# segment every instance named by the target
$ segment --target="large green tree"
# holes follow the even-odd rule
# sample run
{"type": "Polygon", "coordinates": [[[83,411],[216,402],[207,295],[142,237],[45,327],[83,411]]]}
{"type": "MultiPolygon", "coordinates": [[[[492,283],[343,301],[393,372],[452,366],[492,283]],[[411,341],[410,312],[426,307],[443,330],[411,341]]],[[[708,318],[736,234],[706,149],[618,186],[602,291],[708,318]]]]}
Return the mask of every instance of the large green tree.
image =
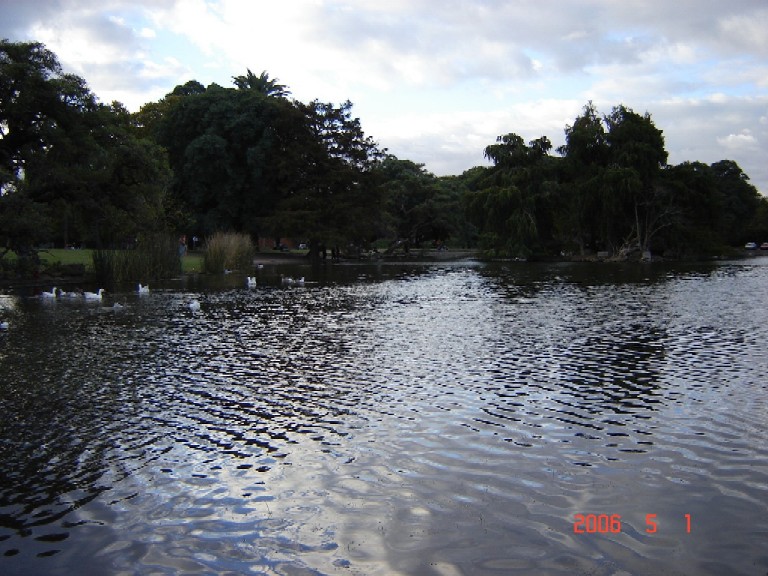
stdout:
{"type": "Polygon", "coordinates": [[[565,203],[568,207],[564,217],[559,218],[561,228],[566,236],[571,238],[582,252],[587,246],[620,254],[632,249],[648,250],[659,232],[672,224],[676,211],[667,194],[668,189],[658,186],[659,177],[667,158],[662,131],[656,128],[649,114],[640,115],[623,105],[615,106],[610,114],[601,118],[591,101],[584,107],[582,115],[576,118],[573,125],[565,127],[566,143],[559,151],[565,156],[563,187],[565,203]]]}
{"type": "Polygon", "coordinates": [[[272,231],[276,235],[280,232],[295,236],[305,236],[309,242],[311,256],[316,259],[322,246],[351,243],[357,245],[365,244],[375,237],[382,226],[381,190],[376,186],[376,175],[374,171],[384,154],[375,141],[364,133],[359,118],[352,117],[352,103],[347,101],[338,106],[316,100],[306,104],[297,101],[293,104],[300,112],[310,136],[306,140],[295,142],[295,149],[285,156],[292,161],[291,168],[297,177],[291,178],[292,186],[286,189],[271,220],[272,231]]]}
{"type": "Polygon", "coordinates": [[[350,241],[361,242],[369,238],[380,215],[378,198],[371,171],[382,155],[375,142],[364,134],[359,119],[352,116],[352,104],[348,101],[339,106],[315,101],[307,104],[287,99],[288,91],[264,72],[258,77],[249,70],[246,75],[234,77],[235,89],[212,85],[201,92],[197,83],[188,83],[167,96],[161,103],[143,108],[140,117],[145,129],[152,131],[167,149],[174,172],[174,193],[194,217],[193,232],[204,236],[218,230],[229,229],[263,237],[292,236],[308,240],[313,248],[350,241]]]}
{"type": "Polygon", "coordinates": [[[568,252],[573,250],[583,255],[587,250],[596,248],[600,241],[600,224],[602,220],[602,199],[600,194],[603,173],[609,161],[609,151],[605,126],[594,104],[590,101],[583,109],[572,125],[567,125],[565,129],[566,143],[557,150],[564,158],[561,186],[563,197],[557,217],[560,236],[568,252]]]}
{"type": "Polygon", "coordinates": [[[389,154],[377,169],[377,173],[383,197],[387,228],[386,235],[394,241],[407,242],[415,246],[428,239],[433,240],[445,239],[450,232],[444,221],[444,215],[436,213],[435,201],[440,190],[437,177],[425,170],[424,165],[407,160],[401,160],[389,154]]]}
{"type": "Polygon", "coordinates": [[[202,92],[177,89],[166,97],[162,105],[154,107],[154,116],[147,122],[147,107],[142,109],[142,121],[153,128],[161,144],[167,149],[174,175],[173,192],[180,204],[191,214],[194,221],[191,232],[201,235],[206,235],[222,228],[255,232],[255,218],[261,214],[245,209],[245,199],[261,195],[265,187],[263,173],[265,149],[269,147],[268,121],[270,104],[262,95],[253,91],[240,91],[228,89],[213,84],[202,92]]]}
{"type": "Polygon", "coordinates": [[[97,245],[122,242],[146,230],[162,227],[165,187],[169,174],[163,150],[152,142],[138,138],[130,115],[120,104],[104,105],[99,103],[82,78],[64,72],[55,55],[39,43],[13,43],[6,40],[0,42],[0,218],[5,222],[16,221],[2,229],[4,248],[13,250],[23,259],[35,259],[34,245],[41,243],[87,242],[97,245]]]}
{"type": "Polygon", "coordinates": [[[729,160],[722,160],[711,164],[712,175],[718,192],[719,207],[721,216],[718,229],[727,244],[740,245],[747,241],[752,240],[752,235],[758,232],[755,219],[761,206],[765,204],[766,200],[749,181],[749,178],[735,161],[729,160]]]}
{"type": "MultiPolygon", "coordinates": [[[[624,221],[628,216],[633,222],[628,233],[623,229],[615,232],[623,236],[621,249],[636,248],[642,251],[650,250],[652,241],[660,231],[672,224],[677,215],[676,207],[666,188],[658,184],[661,169],[666,165],[667,158],[662,131],[655,127],[650,114],[639,115],[623,105],[614,108],[605,119],[608,128],[607,135],[611,165],[606,169],[604,191],[609,197],[607,203],[614,205],[616,217],[624,221]]],[[[611,235],[613,245],[618,237],[611,235]]]]}
{"type": "Polygon", "coordinates": [[[63,106],[59,97],[59,84],[63,78],[61,68],[54,54],[38,43],[13,43],[3,39],[0,43],[0,221],[3,225],[0,233],[3,244],[3,254],[9,250],[14,250],[23,262],[36,258],[33,248],[34,244],[44,239],[49,227],[49,211],[47,205],[35,201],[30,195],[25,184],[28,162],[31,156],[42,153],[52,142],[52,135],[61,119],[63,106]]]}
{"type": "Polygon", "coordinates": [[[170,175],[165,153],[156,143],[135,136],[131,116],[120,103],[104,105],[94,103],[93,107],[79,114],[74,123],[57,132],[55,142],[46,149],[29,157],[25,186],[33,198],[54,208],[52,238],[58,242],[68,243],[83,242],[97,247],[127,245],[143,232],[157,231],[165,227],[166,194],[170,175]]]}
{"type": "Polygon", "coordinates": [[[555,223],[552,215],[552,208],[560,191],[557,182],[558,161],[549,155],[552,145],[548,138],[543,136],[526,144],[522,137],[514,133],[498,136],[496,143],[486,147],[483,154],[494,164],[485,171],[477,174],[467,198],[467,213],[472,222],[478,227],[480,246],[490,254],[512,256],[527,256],[553,248],[555,223]]]}

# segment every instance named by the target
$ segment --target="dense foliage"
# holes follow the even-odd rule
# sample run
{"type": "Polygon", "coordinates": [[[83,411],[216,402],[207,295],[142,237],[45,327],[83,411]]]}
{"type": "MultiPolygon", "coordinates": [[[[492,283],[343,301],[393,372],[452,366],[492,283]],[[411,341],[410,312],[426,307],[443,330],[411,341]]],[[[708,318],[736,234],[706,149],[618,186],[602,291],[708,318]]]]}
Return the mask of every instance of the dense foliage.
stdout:
{"type": "Polygon", "coordinates": [[[324,242],[369,241],[371,230],[377,228],[381,212],[381,201],[374,179],[374,168],[382,154],[373,140],[365,136],[358,120],[351,115],[352,104],[348,101],[340,106],[314,101],[308,104],[287,100],[285,89],[263,73],[257,77],[249,71],[247,76],[233,78],[236,88],[224,88],[214,84],[206,88],[194,82],[178,88],[159,103],[144,106],[137,118],[156,141],[167,150],[173,172],[171,191],[190,215],[189,233],[204,237],[221,230],[244,232],[256,237],[300,237],[315,247],[324,242]]]}
{"type": "Polygon", "coordinates": [[[608,115],[601,117],[590,102],[573,124],[565,128],[566,144],[552,157],[550,141],[545,136],[527,144],[517,134],[506,134],[485,149],[485,155],[493,163],[493,167],[476,169],[465,174],[469,192],[466,196],[467,217],[479,228],[479,244],[490,254],[502,256],[561,255],[603,252],[620,257],[651,252],[674,256],[712,255],[727,246],[737,246],[756,238],[768,239],[768,203],[749,182],[747,177],[735,162],[726,159],[711,165],[687,162],[677,166],[668,166],[662,131],[655,126],[649,114],[641,115],[622,105],[616,106],[608,115]]]}
{"type": "Polygon", "coordinates": [[[458,176],[436,177],[418,164],[389,155],[364,133],[349,101],[339,105],[317,101],[305,103],[292,99],[287,88],[264,72],[233,77],[233,87],[204,86],[193,79],[132,115],[119,103],[99,104],[83,79],[63,71],[55,55],[39,43],[12,43],[0,41],[0,255],[11,250],[31,262],[39,245],[86,245],[98,248],[127,247],[157,232],[206,238],[220,231],[248,234],[252,238],[292,238],[308,244],[316,256],[324,244],[359,250],[375,243],[391,247],[456,245],[481,248],[494,257],[584,255],[601,251],[618,257],[650,251],[675,256],[705,255],[752,240],[768,240],[768,205],[735,162],[668,164],[663,135],[648,113],[641,115],[621,104],[602,116],[591,102],[565,131],[565,145],[555,150],[546,135],[527,143],[517,133],[504,134],[483,150],[491,165],[473,168],[458,176]]]}
{"type": "Polygon", "coordinates": [[[63,72],[54,54],[38,43],[10,43],[3,40],[0,44],[0,235],[5,250],[13,250],[23,259],[34,259],[33,246],[43,243],[69,244],[86,242],[96,246],[134,243],[139,233],[165,229],[166,191],[171,173],[162,147],[152,140],[141,138],[134,128],[133,117],[118,103],[99,105],[83,79],[63,72]]]}

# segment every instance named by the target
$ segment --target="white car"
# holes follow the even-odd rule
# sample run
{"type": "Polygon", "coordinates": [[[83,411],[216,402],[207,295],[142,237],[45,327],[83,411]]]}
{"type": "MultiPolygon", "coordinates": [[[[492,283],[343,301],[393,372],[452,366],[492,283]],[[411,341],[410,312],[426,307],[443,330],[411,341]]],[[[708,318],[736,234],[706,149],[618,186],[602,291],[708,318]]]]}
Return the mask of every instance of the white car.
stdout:
{"type": "Polygon", "coordinates": [[[757,244],[754,242],[749,242],[745,244],[745,249],[750,250],[754,250],[758,248],[757,244]]]}

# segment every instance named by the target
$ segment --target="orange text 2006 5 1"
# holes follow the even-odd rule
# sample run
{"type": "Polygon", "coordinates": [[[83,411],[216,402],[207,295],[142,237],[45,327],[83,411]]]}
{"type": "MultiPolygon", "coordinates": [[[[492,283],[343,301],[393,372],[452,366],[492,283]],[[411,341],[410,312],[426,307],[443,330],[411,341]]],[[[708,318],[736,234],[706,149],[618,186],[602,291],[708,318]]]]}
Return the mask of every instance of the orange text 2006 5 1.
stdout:
{"type": "MultiPolygon", "coordinates": [[[[590,534],[597,533],[620,533],[622,530],[621,515],[617,514],[575,514],[573,529],[575,533],[581,534],[586,533],[590,534]]],[[[646,514],[645,519],[645,532],[651,534],[656,533],[659,529],[658,514],[646,514]]],[[[684,514],[684,523],[681,521],[684,526],[687,533],[691,533],[691,514],[684,514]]]]}

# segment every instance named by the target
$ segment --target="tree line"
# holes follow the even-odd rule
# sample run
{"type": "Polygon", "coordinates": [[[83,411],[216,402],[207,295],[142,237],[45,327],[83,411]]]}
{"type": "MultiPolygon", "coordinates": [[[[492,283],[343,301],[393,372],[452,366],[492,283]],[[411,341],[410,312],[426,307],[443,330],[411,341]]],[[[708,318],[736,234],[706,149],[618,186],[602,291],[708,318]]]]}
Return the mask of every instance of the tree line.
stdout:
{"type": "Polygon", "coordinates": [[[759,194],[737,163],[731,160],[722,160],[709,165],[699,162],[687,162],[669,166],[662,131],[656,127],[649,113],[641,115],[623,105],[615,106],[608,115],[600,115],[590,101],[572,124],[565,127],[565,144],[551,156],[552,145],[545,136],[527,143],[515,133],[501,136],[483,152],[494,166],[469,170],[466,197],[467,216],[479,229],[479,243],[490,252],[510,256],[565,253],[583,255],[590,252],[604,251],[614,256],[651,252],[676,257],[686,257],[718,254],[726,247],[738,246],[756,238],[768,239],[768,200],[759,194]]]}
{"type": "Polygon", "coordinates": [[[668,165],[663,135],[648,114],[640,115],[621,104],[602,116],[591,102],[565,131],[566,144],[555,151],[546,135],[527,143],[515,133],[504,134],[483,150],[491,165],[472,168],[460,175],[437,177],[415,162],[395,157],[364,132],[351,103],[301,102],[291,97],[288,89],[266,73],[235,76],[230,87],[190,81],[132,114],[121,103],[101,104],[81,77],[64,72],[55,54],[38,42],[16,43],[0,41],[0,258],[11,250],[21,259],[34,260],[38,246],[130,247],[143,235],[165,232],[205,238],[218,231],[236,231],[263,238],[295,237],[307,243],[315,255],[323,244],[361,250],[373,245],[394,246],[450,245],[478,248],[495,257],[543,257],[604,251],[616,256],[647,251],[676,256],[706,255],[754,239],[768,239],[768,204],[734,161],[668,165]]]}

